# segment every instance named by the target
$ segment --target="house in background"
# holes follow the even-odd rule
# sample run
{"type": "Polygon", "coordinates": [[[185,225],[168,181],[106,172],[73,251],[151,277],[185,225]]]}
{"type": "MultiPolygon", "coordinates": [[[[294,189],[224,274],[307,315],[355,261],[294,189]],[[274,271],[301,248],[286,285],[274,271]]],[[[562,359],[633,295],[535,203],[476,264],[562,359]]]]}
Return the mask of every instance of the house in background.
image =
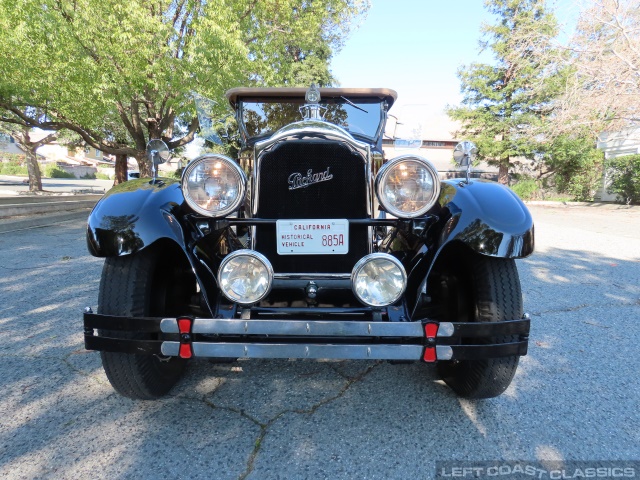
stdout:
{"type": "MultiPolygon", "coordinates": [[[[110,157],[103,155],[101,151],[96,149],[78,148],[69,148],[55,141],[38,148],[36,152],[38,161],[43,166],[50,164],[54,164],[65,171],[72,174],[78,178],[94,176],[97,172],[99,167],[105,167],[113,171],[114,162],[110,157]]],[[[7,134],[0,134],[0,159],[2,154],[19,155],[26,158],[26,154],[13,137],[7,134]]],[[[35,129],[29,133],[31,141],[38,141],[50,134],[50,132],[35,129]]]]}
{"type": "MultiPolygon", "coordinates": [[[[445,114],[430,114],[426,116],[421,116],[419,129],[422,142],[420,149],[398,148],[392,138],[395,134],[398,138],[403,138],[403,132],[399,129],[393,128],[395,132],[386,131],[382,147],[386,159],[391,159],[400,155],[413,154],[424,157],[434,165],[443,179],[450,178],[463,177],[465,173],[453,162],[453,150],[459,142],[453,135],[455,131],[459,129],[459,125],[453,121],[445,114]]],[[[497,177],[498,168],[483,162],[473,168],[474,176],[482,176],[497,177]]]]}
{"type": "Polygon", "coordinates": [[[401,155],[413,154],[421,156],[429,160],[441,174],[445,174],[455,169],[455,165],[453,162],[453,151],[458,142],[452,138],[446,139],[431,136],[422,139],[421,148],[405,148],[395,145],[394,139],[383,139],[382,147],[386,159],[391,159],[401,155]]]}
{"type": "Polygon", "coordinates": [[[24,155],[25,153],[18,145],[13,137],[9,135],[4,133],[0,133],[0,153],[24,155]]]}
{"type": "Polygon", "coordinates": [[[101,170],[105,168],[113,170],[115,162],[110,156],[104,155],[101,150],[86,146],[84,147],[69,147],[66,155],[61,159],[57,161],[57,165],[64,170],[78,177],[88,176],[97,174],[99,167],[101,170]]]}
{"type": "MultiPolygon", "coordinates": [[[[606,159],[610,159],[622,156],[636,154],[640,154],[640,127],[627,129],[617,132],[604,132],[598,136],[597,148],[603,151],[606,159]]],[[[610,184],[608,177],[608,173],[605,168],[603,179],[603,184],[596,194],[596,199],[603,201],[613,201],[617,200],[617,196],[606,191],[610,184]]]]}
{"type": "MultiPolygon", "coordinates": [[[[40,161],[45,164],[61,161],[64,161],[68,153],[67,146],[61,145],[57,140],[50,143],[43,145],[36,150],[39,156],[44,158],[40,161]]],[[[50,131],[32,130],[30,133],[30,137],[32,141],[38,141],[50,134],[50,131]]]]}
{"type": "MultiPolygon", "coordinates": [[[[14,137],[6,133],[0,133],[0,160],[4,161],[8,161],[12,160],[12,156],[17,155],[21,161],[26,161],[26,152],[14,137]]],[[[38,162],[42,163],[46,161],[46,159],[38,150],[36,154],[38,162]]],[[[36,137],[36,141],[42,137],[36,137]]],[[[33,135],[31,140],[34,140],[33,135]]],[[[17,157],[13,157],[14,160],[17,157]]]]}

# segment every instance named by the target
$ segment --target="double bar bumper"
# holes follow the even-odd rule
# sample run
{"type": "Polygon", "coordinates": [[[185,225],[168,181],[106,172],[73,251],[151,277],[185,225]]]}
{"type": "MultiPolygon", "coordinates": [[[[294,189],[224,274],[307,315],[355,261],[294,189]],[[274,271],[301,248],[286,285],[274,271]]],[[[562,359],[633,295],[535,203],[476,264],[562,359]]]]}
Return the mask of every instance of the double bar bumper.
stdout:
{"type": "Polygon", "coordinates": [[[344,320],[216,319],[182,317],[178,318],[124,317],[84,313],[85,345],[86,349],[139,354],[154,354],[169,357],[301,358],[332,359],[419,360],[431,363],[440,360],[468,360],[527,354],[530,321],[527,315],[522,319],[486,323],[466,322],[435,322],[428,319],[410,322],[344,320]]]}

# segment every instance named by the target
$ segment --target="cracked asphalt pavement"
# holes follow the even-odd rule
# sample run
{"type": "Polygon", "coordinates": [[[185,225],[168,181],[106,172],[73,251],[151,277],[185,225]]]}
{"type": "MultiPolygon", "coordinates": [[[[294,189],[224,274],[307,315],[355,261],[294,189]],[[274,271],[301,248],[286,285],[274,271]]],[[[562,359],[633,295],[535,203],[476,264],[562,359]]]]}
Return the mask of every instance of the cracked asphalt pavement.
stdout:
{"type": "Polygon", "coordinates": [[[0,233],[0,413],[0,478],[205,478],[209,479],[360,478],[434,478],[435,460],[640,460],[640,360],[638,338],[640,315],[640,208],[596,207],[533,208],[537,253],[528,259],[518,261],[526,307],[532,316],[530,352],[522,361],[512,385],[500,398],[481,401],[458,400],[438,379],[433,369],[425,365],[378,362],[291,360],[245,360],[215,366],[205,361],[192,362],[186,376],[167,398],[157,401],[131,401],[113,393],[102,370],[98,353],[83,350],[81,312],[86,305],[96,306],[102,260],[91,257],[86,251],[83,220],[69,220],[51,226],[0,233]]]}

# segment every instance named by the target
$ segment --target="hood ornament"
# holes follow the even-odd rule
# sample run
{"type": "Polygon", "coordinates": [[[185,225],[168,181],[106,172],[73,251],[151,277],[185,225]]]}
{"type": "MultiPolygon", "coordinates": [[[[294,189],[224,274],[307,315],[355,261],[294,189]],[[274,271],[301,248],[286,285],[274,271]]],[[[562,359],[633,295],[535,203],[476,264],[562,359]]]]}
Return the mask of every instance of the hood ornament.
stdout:
{"type": "Polygon", "coordinates": [[[305,99],[306,103],[310,105],[315,104],[319,104],[319,102],[321,98],[320,92],[318,87],[316,83],[312,83],[310,87],[307,91],[305,95],[305,99]]]}
{"type": "Polygon", "coordinates": [[[312,83],[305,95],[305,105],[299,108],[304,120],[308,120],[312,119],[317,120],[324,120],[324,111],[326,107],[320,105],[321,96],[318,84],[312,83]]]}

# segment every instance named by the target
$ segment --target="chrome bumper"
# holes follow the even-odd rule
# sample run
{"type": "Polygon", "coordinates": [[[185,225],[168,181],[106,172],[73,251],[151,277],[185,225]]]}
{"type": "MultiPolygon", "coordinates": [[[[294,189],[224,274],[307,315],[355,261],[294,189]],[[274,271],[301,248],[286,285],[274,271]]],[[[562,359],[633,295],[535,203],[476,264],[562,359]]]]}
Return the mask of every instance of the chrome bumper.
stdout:
{"type": "Polygon", "coordinates": [[[461,360],[521,355],[526,355],[530,322],[529,318],[490,323],[437,322],[426,319],[408,322],[345,320],[219,319],[182,317],[178,318],[159,318],[121,317],[84,313],[85,345],[87,349],[137,354],[153,354],[171,357],[298,358],[332,359],[420,360],[430,363],[440,360],[461,360]],[[130,339],[118,332],[137,333],[148,340],[130,339]]]}

